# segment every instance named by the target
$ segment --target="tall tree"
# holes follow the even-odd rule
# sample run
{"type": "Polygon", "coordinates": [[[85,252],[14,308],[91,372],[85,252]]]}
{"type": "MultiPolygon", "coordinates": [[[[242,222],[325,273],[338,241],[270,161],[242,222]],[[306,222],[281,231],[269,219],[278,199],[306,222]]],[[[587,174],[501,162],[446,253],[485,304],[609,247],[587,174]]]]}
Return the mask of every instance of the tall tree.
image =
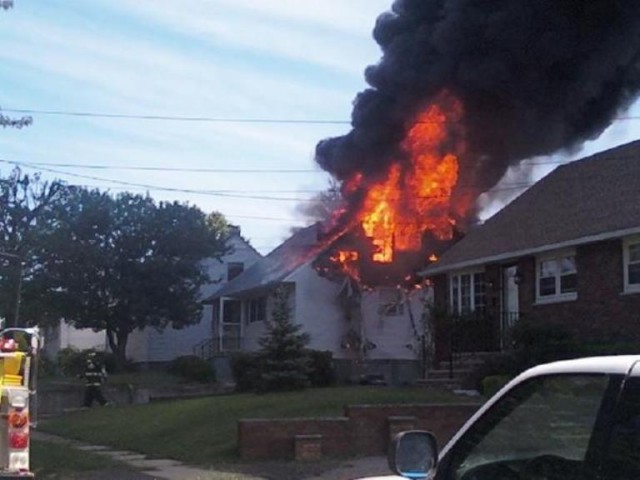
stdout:
{"type": "MultiPolygon", "coordinates": [[[[0,113],[0,126],[4,128],[15,128],[20,129],[28,126],[33,123],[33,118],[30,116],[23,116],[19,118],[12,118],[0,113]]],[[[0,112],[3,110],[0,107],[0,112]]]]}
{"type": "Polygon", "coordinates": [[[47,182],[41,179],[39,174],[32,175],[24,174],[17,167],[5,178],[0,178],[0,254],[0,312],[0,316],[15,324],[18,320],[17,316],[21,293],[22,276],[28,278],[38,266],[34,259],[34,254],[41,231],[48,229],[47,224],[51,219],[49,214],[63,196],[65,187],[60,181],[47,182]]]}
{"type": "Polygon", "coordinates": [[[122,364],[124,360],[129,336],[134,330],[149,327],[162,329],[169,325],[178,328],[195,323],[200,319],[199,289],[209,280],[200,262],[206,258],[219,258],[228,251],[227,243],[228,231],[221,222],[212,226],[203,212],[196,207],[178,203],[155,203],[150,197],[126,193],[113,197],[106,193],[76,188],[58,213],[59,225],[49,238],[42,257],[43,273],[39,285],[50,308],[49,317],[63,316],[67,322],[78,328],[105,330],[110,347],[122,364]]]}
{"type": "Polygon", "coordinates": [[[267,333],[259,342],[261,347],[260,356],[262,363],[261,367],[260,390],[265,391],[272,391],[302,389],[310,385],[309,377],[310,371],[310,359],[306,350],[309,339],[308,334],[301,332],[301,325],[293,323],[291,318],[290,289],[286,286],[280,286],[272,296],[272,306],[271,317],[267,324],[267,333]]]}

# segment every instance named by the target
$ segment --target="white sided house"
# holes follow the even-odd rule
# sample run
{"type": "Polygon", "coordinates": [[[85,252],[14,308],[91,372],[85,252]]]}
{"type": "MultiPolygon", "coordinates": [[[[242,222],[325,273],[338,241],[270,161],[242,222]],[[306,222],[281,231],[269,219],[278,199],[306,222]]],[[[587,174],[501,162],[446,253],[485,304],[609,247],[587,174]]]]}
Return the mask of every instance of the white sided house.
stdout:
{"type": "Polygon", "coordinates": [[[98,351],[103,351],[107,350],[107,342],[105,333],[102,331],[96,332],[91,329],[78,329],[66,323],[61,319],[56,327],[47,326],[43,329],[44,335],[44,355],[48,358],[54,360],[60,350],[67,348],[72,348],[80,350],[91,349],[98,351]]]}
{"type": "Polygon", "coordinates": [[[312,226],[301,230],[232,281],[211,295],[213,335],[209,347],[210,355],[216,358],[217,365],[228,361],[228,357],[235,351],[258,351],[259,340],[266,333],[266,321],[270,318],[273,292],[283,285],[290,290],[292,320],[310,337],[309,348],[333,353],[338,380],[344,382],[357,382],[365,375],[381,375],[387,383],[400,384],[410,382],[422,375],[421,366],[423,307],[432,289],[415,290],[410,292],[397,288],[379,288],[362,291],[347,278],[338,281],[319,276],[312,263],[321,252],[317,237],[318,227],[312,226]]]}
{"type": "MultiPolygon", "coordinates": [[[[180,356],[199,354],[202,346],[211,336],[211,305],[205,304],[199,322],[181,329],[176,329],[169,326],[163,330],[158,330],[154,328],[147,328],[135,331],[130,335],[127,347],[127,357],[136,363],[151,367],[155,365],[161,366],[180,356]]],[[[244,270],[249,268],[262,257],[242,236],[239,228],[233,226],[234,230],[229,240],[231,252],[220,259],[208,259],[203,262],[212,282],[202,288],[201,299],[209,298],[216,291],[241,274],[244,270]]]]}

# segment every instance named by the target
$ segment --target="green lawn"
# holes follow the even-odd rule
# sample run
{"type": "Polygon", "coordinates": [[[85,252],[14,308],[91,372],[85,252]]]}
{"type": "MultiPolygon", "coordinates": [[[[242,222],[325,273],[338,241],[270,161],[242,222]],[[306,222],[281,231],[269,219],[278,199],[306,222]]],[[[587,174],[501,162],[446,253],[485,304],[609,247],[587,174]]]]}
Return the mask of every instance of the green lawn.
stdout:
{"type": "MultiPolygon", "coordinates": [[[[161,371],[149,371],[147,372],[140,372],[117,374],[110,375],[108,378],[108,384],[113,385],[131,384],[140,387],[153,387],[172,386],[186,383],[183,378],[161,371]]],[[[84,380],[74,377],[65,377],[57,376],[53,377],[40,377],[38,387],[45,390],[50,389],[66,388],[70,387],[77,388],[84,385],[84,380]]]]}
{"type": "Polygon", "coordinates": [[[73,448],[69,445],[44,441],[32,440],[30,448],[31,469],[36,474],[36,478],[59,479],[70,479],[77,475],[89,472],[109,470],[114,471],[130,470],[132,468],[104,456],[78,450],[73,448]]]}
{"type": "Polygon", "coordinates": [[[218,462],[236,462],[237,420],[244,418],[310,417],[329,416],[342,416],[344,405],[359,404],[464,402],[478,400],[459,397],[447,392],[422,389],[379,387],[339,387],[264,395],[246,394],[229,395],[115,408],[97,408],[41,422],[40,427],[43,431],[102,445],[180,460],[188,463],[208,465],[218,462]]]}

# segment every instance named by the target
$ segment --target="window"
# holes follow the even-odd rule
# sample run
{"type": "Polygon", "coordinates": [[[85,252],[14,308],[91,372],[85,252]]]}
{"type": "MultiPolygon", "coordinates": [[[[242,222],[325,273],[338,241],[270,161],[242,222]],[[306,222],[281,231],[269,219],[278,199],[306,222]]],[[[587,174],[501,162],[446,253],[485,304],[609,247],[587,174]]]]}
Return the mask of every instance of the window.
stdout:
{"type": "Polygon", "coordinates": [[[539,258],[537,262],[537,301],[544,301],[572,300],[577,298],[577,271],[575,257],[573,253],[569,254],[565,252],[539,258]]]}
{"type": "Polygon", "coordinates": [[[577,375],[559,375],[537,378],[522,384],[510,392],[482,416],[474,424],[456,444],[451,452],[450,471],[443,477],[451,480],[522,478],[551,478],[555,479],[592,478],[580,474],[586,467],[586,453],[593,435],[597,417],[610,379],[604,375],[577,375]],[[553,475],[543,474],[551,471],[553,475]]]}
{"type": "Polygon", "coordinates": [[[402,316],[404,313],[404,303],[402,293],[399,289],[387,288],[385,289],[380,289],[379,294],[379,304],[378,313],[385,316],[402,316]]]}
{"type": "Polygon", "coordinates": [[[608,478],[619,480],[635,480],[640,478],[640,378],[632,377],[625,382],[623,395],[617,407],[613,421],[612,434],[609,443],[609,448],[604,470],[608,473],[608,478]]]}
{"type": "Polygon", "coordinates": [[[246,306],[246,322],[250,324],[251,323],[264,321],[266,318],[266,297],[260,297],[247,301],[246,306]]]}
{"type": "Polygon", "coordinates": [[[241,274],[244,270],[244,264],[239,262],[232,262],[227,265],[227,281],[230,281],[241,274]]]}
{"type": "Polygon", "coordinates": [[[486,308],[486,285],[484,272],[476,272],[474,273],[466,273],[454,275],[450,277],[451,291],[451,311],[455,314],[465,314],[473,311],[484,312],[486,308]]]}
{"type": "Polygon", "coordinates": [[[640,292],[640,238],[629,239],[624,242],[624,287],[626,292],[640,292]]]}

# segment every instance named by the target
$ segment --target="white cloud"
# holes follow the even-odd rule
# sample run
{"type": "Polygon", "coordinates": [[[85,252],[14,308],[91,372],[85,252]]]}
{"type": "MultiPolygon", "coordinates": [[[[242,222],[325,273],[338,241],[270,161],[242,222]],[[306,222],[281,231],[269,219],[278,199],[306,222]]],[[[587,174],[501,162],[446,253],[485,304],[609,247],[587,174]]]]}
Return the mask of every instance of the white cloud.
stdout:
{"type": "Polygon", "coordinates": [[[374,17],[382,2],[356,2],[350,7],[344,6],[350,2],[331,1],[327,2],[260,1],[244,0],[239,2],[228,0],[219,0],[215,2],[204,2],[200,0],[185,0],[178,2],[167,0],[137,0],[126,5],[129,12],[185,35],[206,42],[211,46],[236,47],[274,57],[279,57],[337,70],[344,74],[360,76],[366,64],[377,61],[379,54],[377,46],[370,37],[374,17]],[[256,15],[246,15],[246,11],[252,11],[256,15]],[[366,5],[370,8],[357,8],[366,5]]]}

